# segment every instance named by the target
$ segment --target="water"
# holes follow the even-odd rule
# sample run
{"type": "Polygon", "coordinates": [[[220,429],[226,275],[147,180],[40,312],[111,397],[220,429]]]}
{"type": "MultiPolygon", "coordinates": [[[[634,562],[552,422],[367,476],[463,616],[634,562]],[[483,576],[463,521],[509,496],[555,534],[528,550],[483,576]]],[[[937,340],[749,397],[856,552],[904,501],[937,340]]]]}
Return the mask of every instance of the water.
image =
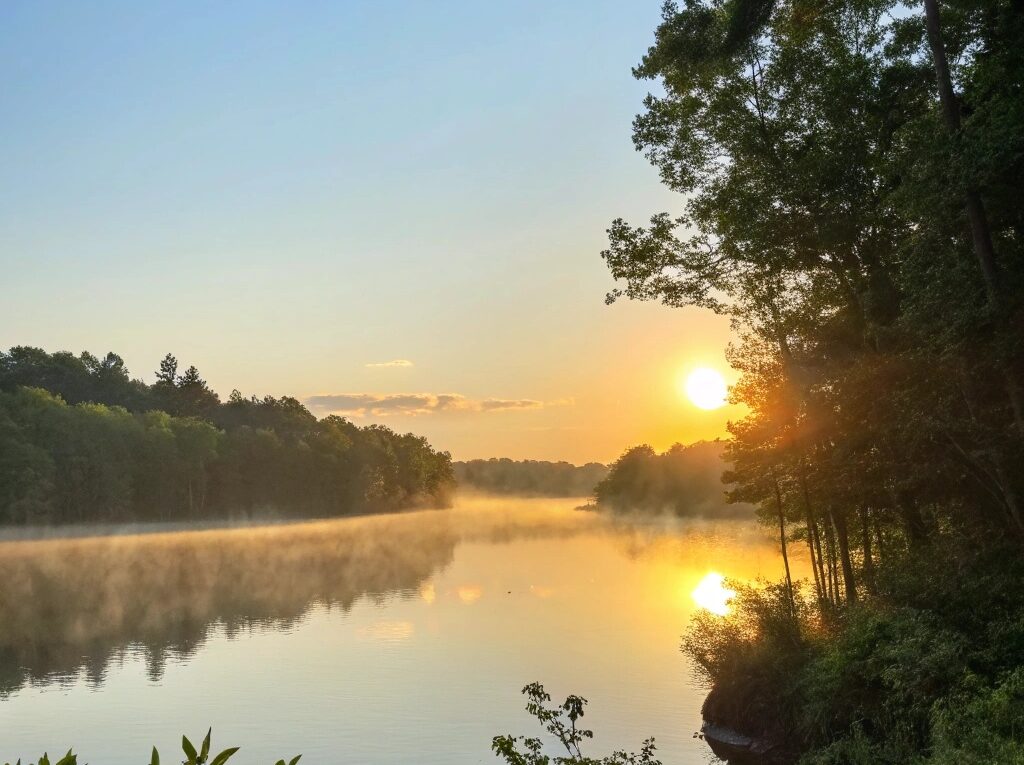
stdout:
{"type": "Polygon", "coordinates": [[[267,763],[301,751],[304,763],[494,763],[489,740],[498,733],[537,734],[541,731],[523,710],[522,685],[537,679],[557,698],[573,691],[591,700],[584,722],[597,731],[591,753],[638,748],[643,738],[654,735],[664,763],[706,763],[711,758],[704,744],[695,738],[703,694],[679,648],[680,637],[697,606],[691,593],[710,572],[743,579],[782,575],[774,540],[754,524],[736,521],[624,523],[572,510],[572,500],[464,499],[452,510],[267,527],[0,542],[0,762],[74,747],[92,765],[139,765],[155,743],[172,763],[183,731],[196,739],[212,724],[215,746],[242,745],[233,763],[267,763]]]}

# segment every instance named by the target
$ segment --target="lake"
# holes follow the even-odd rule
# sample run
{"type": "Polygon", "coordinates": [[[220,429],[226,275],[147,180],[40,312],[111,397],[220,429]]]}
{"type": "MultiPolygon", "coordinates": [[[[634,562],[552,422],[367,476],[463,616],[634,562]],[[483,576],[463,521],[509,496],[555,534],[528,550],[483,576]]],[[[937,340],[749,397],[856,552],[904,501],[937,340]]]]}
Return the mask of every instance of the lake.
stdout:
{"type": "Polygon", "coordinates": [[[692,594],[710,573],[743,579],[783,576],[774,537],[751,521],[621,521],[573,509],[574,500],[459,498],[454,509],[270,526],[0,542],[0,762],[74,748],[92,765],[140,765],[156,743],[166,762],[176,762],[182,732],[199,739],[212,724],[214,748],[242,745],[232,763],[261,765],[301,751],[304,763],[494,763],[489,744],[495,733],[538,734],[541,730],[523,709],[522,685],[540,680],[557,700],[575,692],[591,700],[584,722],[596,731],[591,754],[638,748],[645,737],[654,736],[664,763],[706,763],[712,758],[704,743],[695,738],[703,696],[678,645],[697,604],[692,594]]]}

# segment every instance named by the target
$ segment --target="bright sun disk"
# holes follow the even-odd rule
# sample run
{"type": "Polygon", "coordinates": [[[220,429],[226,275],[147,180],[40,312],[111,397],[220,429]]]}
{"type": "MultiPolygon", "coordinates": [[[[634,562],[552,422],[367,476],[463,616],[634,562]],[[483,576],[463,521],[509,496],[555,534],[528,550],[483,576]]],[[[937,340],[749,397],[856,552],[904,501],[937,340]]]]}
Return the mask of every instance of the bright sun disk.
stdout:
{"type": "Polygon", "coordinates": [[[727,404],[727,386],[721,374],[711,368],[697,368],[687,377],[685,383],[685,392],[692,403],[701,409],[710,410],[717,409],[727,404]]]}

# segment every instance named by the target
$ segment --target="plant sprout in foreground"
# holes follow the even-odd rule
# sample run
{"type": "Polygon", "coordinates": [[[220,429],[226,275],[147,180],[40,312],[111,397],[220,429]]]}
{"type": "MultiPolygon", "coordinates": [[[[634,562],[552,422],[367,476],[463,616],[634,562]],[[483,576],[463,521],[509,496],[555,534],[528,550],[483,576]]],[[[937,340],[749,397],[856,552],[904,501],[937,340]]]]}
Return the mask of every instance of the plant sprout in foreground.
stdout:
{"type": "Polygon", "coordinates": [[[593,731],[576,726],[578,721],[582,717],[587,700],[575,695],[569,695],[559,707],[548,707],[551,697],[540,683],[534,682],[524,687],[522,692],[529,699],[525,709],[566,749],[567,755],[551,757],[542,753],[543,743],[538,738],[507,735],[497,736],[492,740],[492,750],[509,765],[662,765],[654,756],[655,747],[653,738],[646,738],[639,753],[616,752],[603,758],[592,758],[584,755],[581,748],[584,739],[593,739],[593,731]]]}

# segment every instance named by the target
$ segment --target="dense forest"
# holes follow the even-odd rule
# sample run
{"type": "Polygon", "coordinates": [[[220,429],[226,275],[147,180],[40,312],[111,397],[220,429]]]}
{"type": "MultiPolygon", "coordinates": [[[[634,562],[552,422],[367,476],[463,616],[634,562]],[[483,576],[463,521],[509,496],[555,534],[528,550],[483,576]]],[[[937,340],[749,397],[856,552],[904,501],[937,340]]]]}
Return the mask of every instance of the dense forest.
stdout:
{"type": "Polygon", "coordinates": [[[326,516],[445,504],[454,482],[449,454],[433,450],[424,438],[375,425],[361,427],[334,415],[318,420],[295,398],[246,398],[236,391],[223,404],[192,366],[179,375],[177,362],[170,354],[162,361],[153,386],[131,378],[121,358],[111,352],[101,360],[90,354],[49,353],[35,348],[16,347],[0,355],[0,523],[39,523],[118,522],[141,520],[180,521],[258,513],[310,516],[326,516]]]}
{"type": "Polygon", "coordinates": [[[518,461],[507,458],[493,458],[457,462],[453,464],[455,477],[460,488],[468,488],[490,493],[545,497],[582,497],[591,495],[595,487],[607,474],[609,468],[599,463],[589,463],[579,466],[564,462],[556,462],[529,460],[518,461]]]}
{"type": "Polygon", "coordinates": [[[720,440],[686,445],[676,444],[662,454],[658,454],[648,444],[630,448],[611,465],[608,474],[593,490],[596,506],[622,512],[667,513],[679,516],[750,516],[750,507],[726,501],[726,493],[721,481],[724,445],[720,440]]]}
{"type": "Polygon", "coordinates": [[[925,0],[922,7],[877,0],[692,0],[666,3],[654,43],[633,73],[658,85],[634,123],[634,142],[681,197],[680,213],[655,215],[646,227],[615,220],[603,258],[621,286],[608,296],[705,307],[731,318],[738,337],[729,359],[742,376],[731,395],[750,412],[730,427],[731,499],[755,504],[789,553],[797,544],[810,561],[814,580],[780,585],[742,591],[728,619],[707,615],[694,624],[685,645],[711,686],[705,719],[759,737],[780,756],[808,763],[1004,763],[1024,761],[1024,511],[1020,500],[1024,489],[1024,210],[1019,193],[1024,171],[1024,5],[1014,0],[925,0]]]}

